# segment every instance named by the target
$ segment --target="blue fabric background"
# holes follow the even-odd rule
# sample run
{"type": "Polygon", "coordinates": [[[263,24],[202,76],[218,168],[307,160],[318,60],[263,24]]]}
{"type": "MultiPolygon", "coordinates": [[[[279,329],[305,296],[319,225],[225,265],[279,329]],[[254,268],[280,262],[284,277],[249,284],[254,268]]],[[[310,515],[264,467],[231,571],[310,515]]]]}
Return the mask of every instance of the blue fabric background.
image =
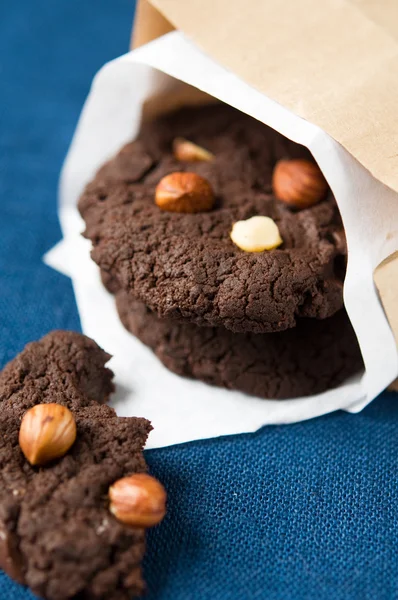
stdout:
{"type": "MultiPolygon", "coordinates": [[[[397,395],[385,393],[359,415],[335,414],[293,426],[266,428],[257,433],[189,444],[146,453],[152,472],[164,482],[169,492],[169,514],[162,525],[150,533],[145,569],[149,590],[147,600],[307,600],[388,600],[398,598],[398,412],[397,395]]],[[[94,72],[106,61],[124,52],[128,47],[134,0],[1,0],[0,5],[0,360],[2,366],[28,343],[54,328],[80,329],[71,281],[46,267],[41,260],[42,254],[61,238],[56,212],[56,190],[59,171],[94,72]]],[[[0,574],[0,599],[32,599],[31,594],[0,574]]]]}

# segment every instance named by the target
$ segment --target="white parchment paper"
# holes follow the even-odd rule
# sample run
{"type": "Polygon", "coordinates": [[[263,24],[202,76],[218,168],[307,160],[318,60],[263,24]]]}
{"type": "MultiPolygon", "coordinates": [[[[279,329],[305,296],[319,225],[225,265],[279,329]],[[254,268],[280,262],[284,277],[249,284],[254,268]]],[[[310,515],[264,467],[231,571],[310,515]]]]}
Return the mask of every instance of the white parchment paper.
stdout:
{"type": "Polygon", "coordinates": [[[382,260],[398,249],[397,212],[398,196],[380,183],[334,140],[317,127],[296,116],[215,63],[200,51],[179,32],[173,32],[104,66],[94,80],[91,91],[83,110],[61,177],[59,213],[64,239],[46,255],[45,262],[72,278],[84,334],[93,338],[113,356],[110,366],[115,372],[118,390],[112,402],[119,414],[145,416],[151,420],[155,428],[150,437],[148,447],[156,447],[222,435],[254,431],[264,425],[300,421],[339,409],[358,412],[398,376],[398,357],[395,342],[373,284],[373,271],[382,260]],[[280,401],[258,399],[178,377],[165,369],[149,350],[125,330],[119,321],[112,296],[101,285],[97,267],[89,257],[90,243],[80,236],[85,227],[75,207],[80,193],[102,163],[114,155],[122,145],[135,137],[139,129],[142,104],[149,95],[174,88],[176,79],[190,84],[260,120],[291,139],[308,147],[323,171],[337,199],[346,231],[349,255],[344,294],[346,307],[359,341],[365,364],[365,372],[335,389],[316,396],[280,401]]]}

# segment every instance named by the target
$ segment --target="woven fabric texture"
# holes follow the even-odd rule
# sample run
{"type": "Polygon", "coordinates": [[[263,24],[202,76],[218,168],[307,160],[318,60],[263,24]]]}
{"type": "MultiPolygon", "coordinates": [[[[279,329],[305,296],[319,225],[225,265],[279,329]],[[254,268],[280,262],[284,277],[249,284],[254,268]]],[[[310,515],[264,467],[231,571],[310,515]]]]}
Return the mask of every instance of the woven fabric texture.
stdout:
{"type": "MultiPolygon", "coordinates": [[[[145,572],[149,590],[146,600],[376,600],[398,599],[398,395],[386,392],[359,415],[339,413],[292,426],[266,428],[254,434],[206,441],[146,452],[151,471],[164,482],[169,492],[169,514],[162,525],[150,533],[145,572]]],[[[106,61],[124,52],[128,46],[134,0],[56,0],[4,0],[0,5],[0,362],[2,366],[29,342],[56,328],[80,329],[71,281],[42,264],[41,257],[61,237],[56,211],[57,177],[94,72],[106,61]]],[[[34,596],[0,573],[0,599],[25,600],[34,596]]]]}

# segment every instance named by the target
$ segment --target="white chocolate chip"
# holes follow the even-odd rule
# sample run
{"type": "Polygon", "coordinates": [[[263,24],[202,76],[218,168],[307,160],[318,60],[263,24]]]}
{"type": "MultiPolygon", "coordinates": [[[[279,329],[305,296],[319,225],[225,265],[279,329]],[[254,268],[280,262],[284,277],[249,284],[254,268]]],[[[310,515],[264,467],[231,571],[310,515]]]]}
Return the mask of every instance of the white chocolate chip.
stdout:
{"type": "Polygon", "coordinates": [[[264,216],[255,216],[246,220],[236,222],[233,226],[230,236],[233,242],[241,249],[247,252],[261,252],[265,250],[270,250],[279,246],[283,243],[277,224],[271,218],[264,216]]]}

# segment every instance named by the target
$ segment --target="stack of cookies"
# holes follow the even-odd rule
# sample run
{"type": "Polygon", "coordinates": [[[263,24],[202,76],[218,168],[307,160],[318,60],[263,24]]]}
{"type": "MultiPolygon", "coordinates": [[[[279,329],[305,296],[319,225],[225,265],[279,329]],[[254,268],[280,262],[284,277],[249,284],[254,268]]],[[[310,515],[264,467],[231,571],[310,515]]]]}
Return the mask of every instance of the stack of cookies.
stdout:
{"type": "Polygon", "coordinates": [[[93,243],[92,257],[100,268],[104,284],[115,297],[121,320],[128,330],[149,346],[169,369],[181,375],[266,398],[289,398],[319,393],[336,386],[363,367],[357,340],[343,306],[343,288],[347,251],[343,226],[335,200],[322,174],[306,148],[292,142],[266,126],[226,105],[218,103],[199,107],[184,108],[144,123],[136,141],[126,145],[117,156],[101,168],[80,199],[79,208],[86,224],[86,235],[93,243]]]}

